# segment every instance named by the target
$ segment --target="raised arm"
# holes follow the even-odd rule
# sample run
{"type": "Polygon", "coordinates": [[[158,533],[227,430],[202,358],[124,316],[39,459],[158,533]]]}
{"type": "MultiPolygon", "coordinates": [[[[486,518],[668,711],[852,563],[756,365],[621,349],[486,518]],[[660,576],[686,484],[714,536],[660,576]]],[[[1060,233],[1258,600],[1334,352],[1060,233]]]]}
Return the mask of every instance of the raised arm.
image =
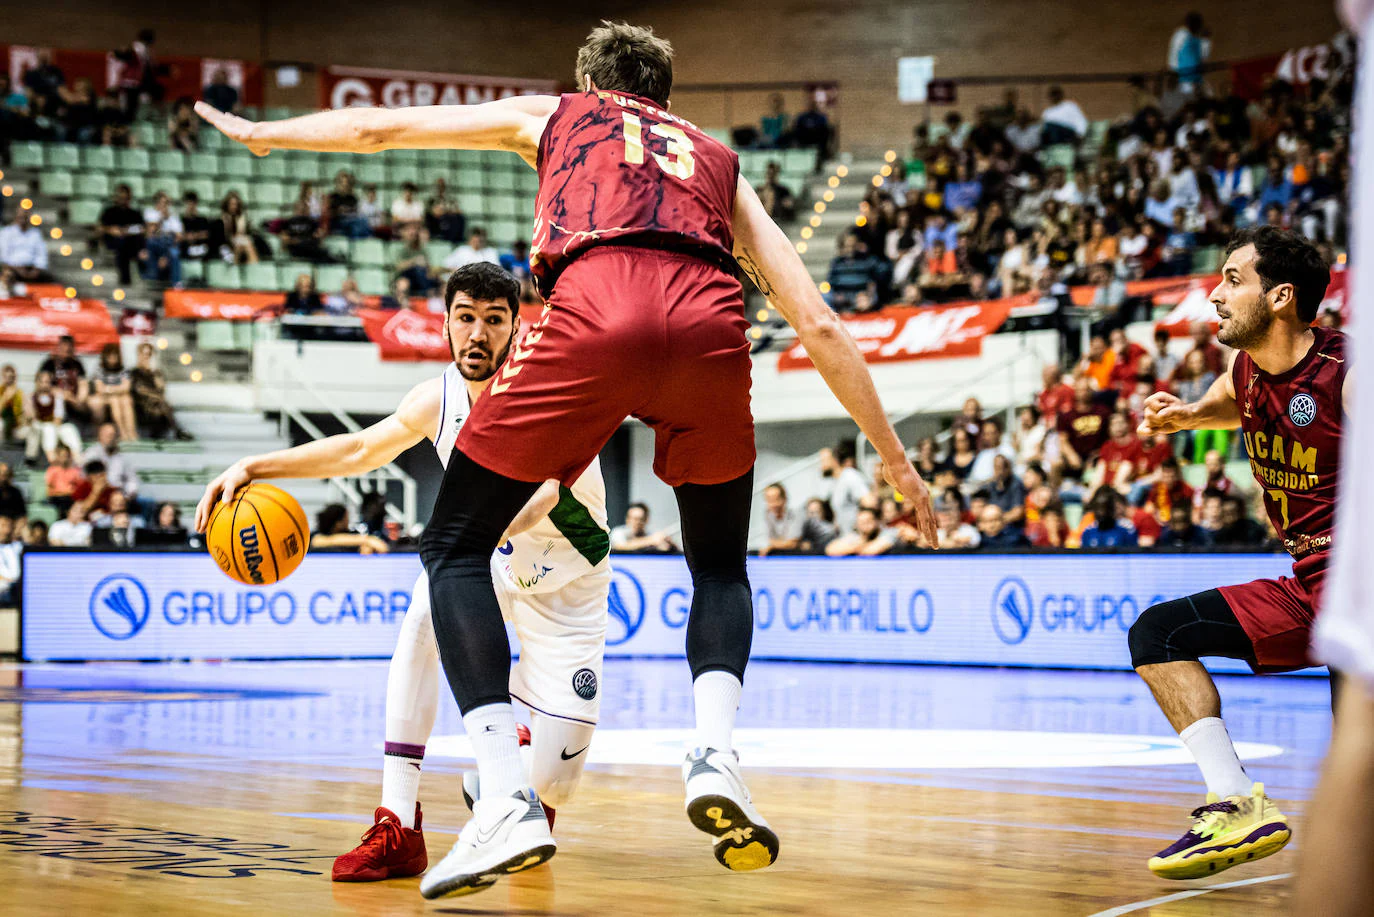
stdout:
{"type": "Polygon", "coordinates": [[[556,96],[518,96],[476,105],[445,105],[396,108],[351,108],[332,110],[277,121],[251,122],[236,115],[224,113],[203,102],[196,102],[195,111],[228,137],[248,147],[255,155],[265,155],[275,148],[333,152],[372,153],[390,149],[433,149],[502,150],[516,153],[533,167],[544,126],[560,102],[556,96]]]}
{"type": "Polygon", "coordinates": [[[932,544],[938,544],[933,510],[927,488],[907,458],[904,449],[881,404],[866,363],[846,329],[820,295],[792,244],[767,214],[748,181],[739,178],[733,216],[736,261],[763,294],[796,331],[805,350],[826,383],[882,458],[889,482],[914,505],[918,528],[932,544]]]}
{"type": "Polygon", "coordinates": [[[1142,420],[1137,430],[1143,434],[1168,434],[1185,430],[1209,429],[1230,430],[1240,427],[1241,413],[1236,397],[1231,369],[1235,358],[1234,353],[1226,372],[1216,379],[1199,401],[1188,404],[1170,393],[1155,393],[1146,400],[1142,420]]]}
{"type": "Polygon", "coordinates": [[[216,501],[230,502],[237,491],[254,480],[278,478],[324,478],[352,476],[372,471],[389,463],[406,450],[434,433],[441,406],[443,380],[436,378],[419,384],[406,395],[396,412],[376,424],[358,432],[341,434],[282,450],[242,459],[211,481],[196,509],[196,531],[203,531],[216,501]]]}

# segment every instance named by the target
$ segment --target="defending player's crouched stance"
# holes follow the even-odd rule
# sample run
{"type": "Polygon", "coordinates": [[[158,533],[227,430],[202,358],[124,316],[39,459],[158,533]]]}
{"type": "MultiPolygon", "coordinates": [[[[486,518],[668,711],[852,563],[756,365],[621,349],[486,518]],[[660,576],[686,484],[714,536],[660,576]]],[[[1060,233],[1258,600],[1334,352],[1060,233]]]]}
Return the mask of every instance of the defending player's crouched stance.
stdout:
{"type": "MultiPolygon", "coordinates": [[[[459,861],[458,870],[432,870],[421,889],[427,897],[475,891],[493,884],[499,876],[545,862],[557,849],[551,833],[555,808],[569,801],[580,779],[598,714],[610,573],[604,480],[595,461],[568,487],[545,481],[508,527],[488,566],[504,619],[515,626],[522,648],[521,660],[510,672],[510,694],[531,709],[533,730],[509,725],[519,752],[501,764],[504,778],[522,789],[512,794],[483,796],[476,772],[464,775],[464,795],[474,815],[447,858],[459,861]]],[[[214,504],[256,478],[351,476],[375,470],[424,439],[432,440],[441,463],[448,465],[459,430],[507,355],[518,331],[518,284],[496,265],[476,264],[457,270],[448,281],[446,334],[455,360],[442,376],[414,387],[394,414],[366,430],[242,460],[210,484],[196,514],[202,528],[214,504]]],[[[335,860],[335,881],[367,881],[419,875],[428,864],[418,797],[420,769],[437,710],[440,670],[428,578],[419,575],[388,672],[382,801],[359,847],[335,860]]],[[[478,722],[467,716],[464,723],[474,747],[493,740],[504,724],[478,722]]]]}
{"type": "Polygon", "coordinates": [[[1148,866],[1157,876],[1175,879],[1199,878],[1278,852],[1292,836],[1285,816],[1243,769],[1221,716],[1220,695],[1199,657],[1220,656],[1246,660],[1257,673],[1287,671],[1312,665],[1307,648],[1321,596],[1334,519],[1346,379],[1345,338],[1341,333],[1311,326],[1330,280],[1329,270],[1314,245],[1293,233],[1267,227],[1241,232],[1230,245],[1222,280],[1210,295],[1219,317],[1218,341],[1238,349],[1229,371],[1194,405],[1162,392],[1148,398],[1141,433],[1169,433],[1191,429],[1240,429],[1269,517],[1294,560],[1293,576],[1215,589],[1150,607],[1134,622],[1129,637],[1133,664],[1200,767],[1208,788],[1206,803],[1192,812],[1193,826],[1181,839],[1150,858],[1148,866]]]}

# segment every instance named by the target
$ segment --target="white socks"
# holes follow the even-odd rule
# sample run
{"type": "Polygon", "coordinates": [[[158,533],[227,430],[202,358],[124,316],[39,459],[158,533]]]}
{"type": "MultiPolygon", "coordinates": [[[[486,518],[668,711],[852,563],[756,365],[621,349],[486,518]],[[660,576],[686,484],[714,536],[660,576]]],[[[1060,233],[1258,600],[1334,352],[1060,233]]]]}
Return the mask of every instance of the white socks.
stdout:
{"type": "Polygon", "coordinates": [[[1209,792],[1214,793],[1223,799],[1229,796],[1243,796],[1251,794],[1252,785],[1239,760],[1223,720],[1217,717],[1205,717],[1193,723],[1180,732],[1180,738],[1192,754],[1201,770],[1209,792]]]}
{"type": "Polygon", "coordinates": [[[529,785],[520,754],[514,714],[511,702],[490,704],[474,709],[463,716],[464,727],[473,746],[478,766],[481,797],[491,797],[508,796],[529,785]]]}
{"type": "Polygon", "coordinates": [[[742,689],[741,681],[731,673],[721,670],[712,670],[703,673],[694,680],[693,685],[696,725],[696,743],[697,747],[712,748],[725,753],[733,749],[732,737],[742,689]]]}
{"type": "Polygon", "coordinates": [[[384,763],[381,805],[394,813],[402,826],[413,830],[424,751],[424,746],[413,746],[387,742],[384,763]]]}

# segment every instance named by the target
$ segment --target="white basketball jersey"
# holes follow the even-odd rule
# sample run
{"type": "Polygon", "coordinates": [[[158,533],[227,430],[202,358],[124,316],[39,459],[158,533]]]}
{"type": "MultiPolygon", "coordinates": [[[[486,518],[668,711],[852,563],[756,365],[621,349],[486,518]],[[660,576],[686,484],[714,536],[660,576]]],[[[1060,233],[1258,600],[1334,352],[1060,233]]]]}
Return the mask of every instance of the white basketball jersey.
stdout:
{"type": "MultiPolygon", "coordinates": [[[[605,487],[598,459],[569,487],[559,485],[560,499],[555,507],[532,527],[499,546],[495,556],[510,585],[521,592],[542,593],[555,591],[580,576],[606,564],[609,547],[605,487]]],[[[455,365],[450,364],[444,372],[440,414],[434,438],[434,446],[440,461],[446,468],[458,435],[471,409],[466,383],[455,365]]]]}

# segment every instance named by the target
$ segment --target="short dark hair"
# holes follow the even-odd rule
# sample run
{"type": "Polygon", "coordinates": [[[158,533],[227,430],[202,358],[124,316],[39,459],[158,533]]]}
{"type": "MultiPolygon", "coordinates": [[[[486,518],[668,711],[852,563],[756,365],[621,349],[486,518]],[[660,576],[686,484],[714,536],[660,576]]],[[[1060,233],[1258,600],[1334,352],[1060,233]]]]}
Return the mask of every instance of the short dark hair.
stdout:
{"type": "Polygon", "coordinates": [[[328,535],[333,533],[334,528],[347,517],[347,509],[343,504],[333,503],[322,508],[317,515],[317,522],[316,533],[328,535]]]}
{"type": "Polygon", "coordinates": [[[631,510],[638,509],[642,510],[646,515],[649,515],[649,508],[647,504],[642,502],[633,502],[627,508],[627,513],[631,510]]]}
{"type": "Polygon", "coordinates": [[[1272,226],[1257,226],[1238,231],[1232,238],[1226,250],[1227,256],[1248,244],[1256,248],[1256,270],[1265,293],[1280,284],[1287,283],[1294,286],[1298,318],[1308,325],[1314,321],[1331,279],[1330,269],[1316,245],[1296,232],[1272,226]]]}
{"type": "Polygon", "coordinates": [[[780,482],[774,482],[767,485],[764,489],[765,491],[776,488],[781,493],[785,500],[787,492],[785,488],[780,482]]]}
{"type": "Polygon", "coordinates": [[[464,293],[475,301],[488,301],[505,300],[513,315],[518,315],[519,305],[520,284],[512,275],[500,266],[486,262],[478,262],[458,268],[449,277],[446,285],[445,298],[446,311],[451,311],[455,294],[464,293]]]}
{"type": "Polygon", "coordinates": [[[662,106],[667,105],[673,82],[672,59],[674,51],[670,43],[656,36],[651,28],[604,20],[601,26],[592,30],[577,55],[575,74],[578,87],[583,91],[589,91],[589,82],[601,90],[616,91],[650,99],[662,106]]]}
{"type": "Polygon", "coordinates": [[[199,203],[199,196],[197,192],[193,190],[188,190],[183,195],[183,203],[199,203]]]}
{"type": "Polygon", "coordinates": [[[83,474],[87,477],[106,472],[107,469],[105,463],[99,460],[93,460],[83,465],[83,474]]]}

